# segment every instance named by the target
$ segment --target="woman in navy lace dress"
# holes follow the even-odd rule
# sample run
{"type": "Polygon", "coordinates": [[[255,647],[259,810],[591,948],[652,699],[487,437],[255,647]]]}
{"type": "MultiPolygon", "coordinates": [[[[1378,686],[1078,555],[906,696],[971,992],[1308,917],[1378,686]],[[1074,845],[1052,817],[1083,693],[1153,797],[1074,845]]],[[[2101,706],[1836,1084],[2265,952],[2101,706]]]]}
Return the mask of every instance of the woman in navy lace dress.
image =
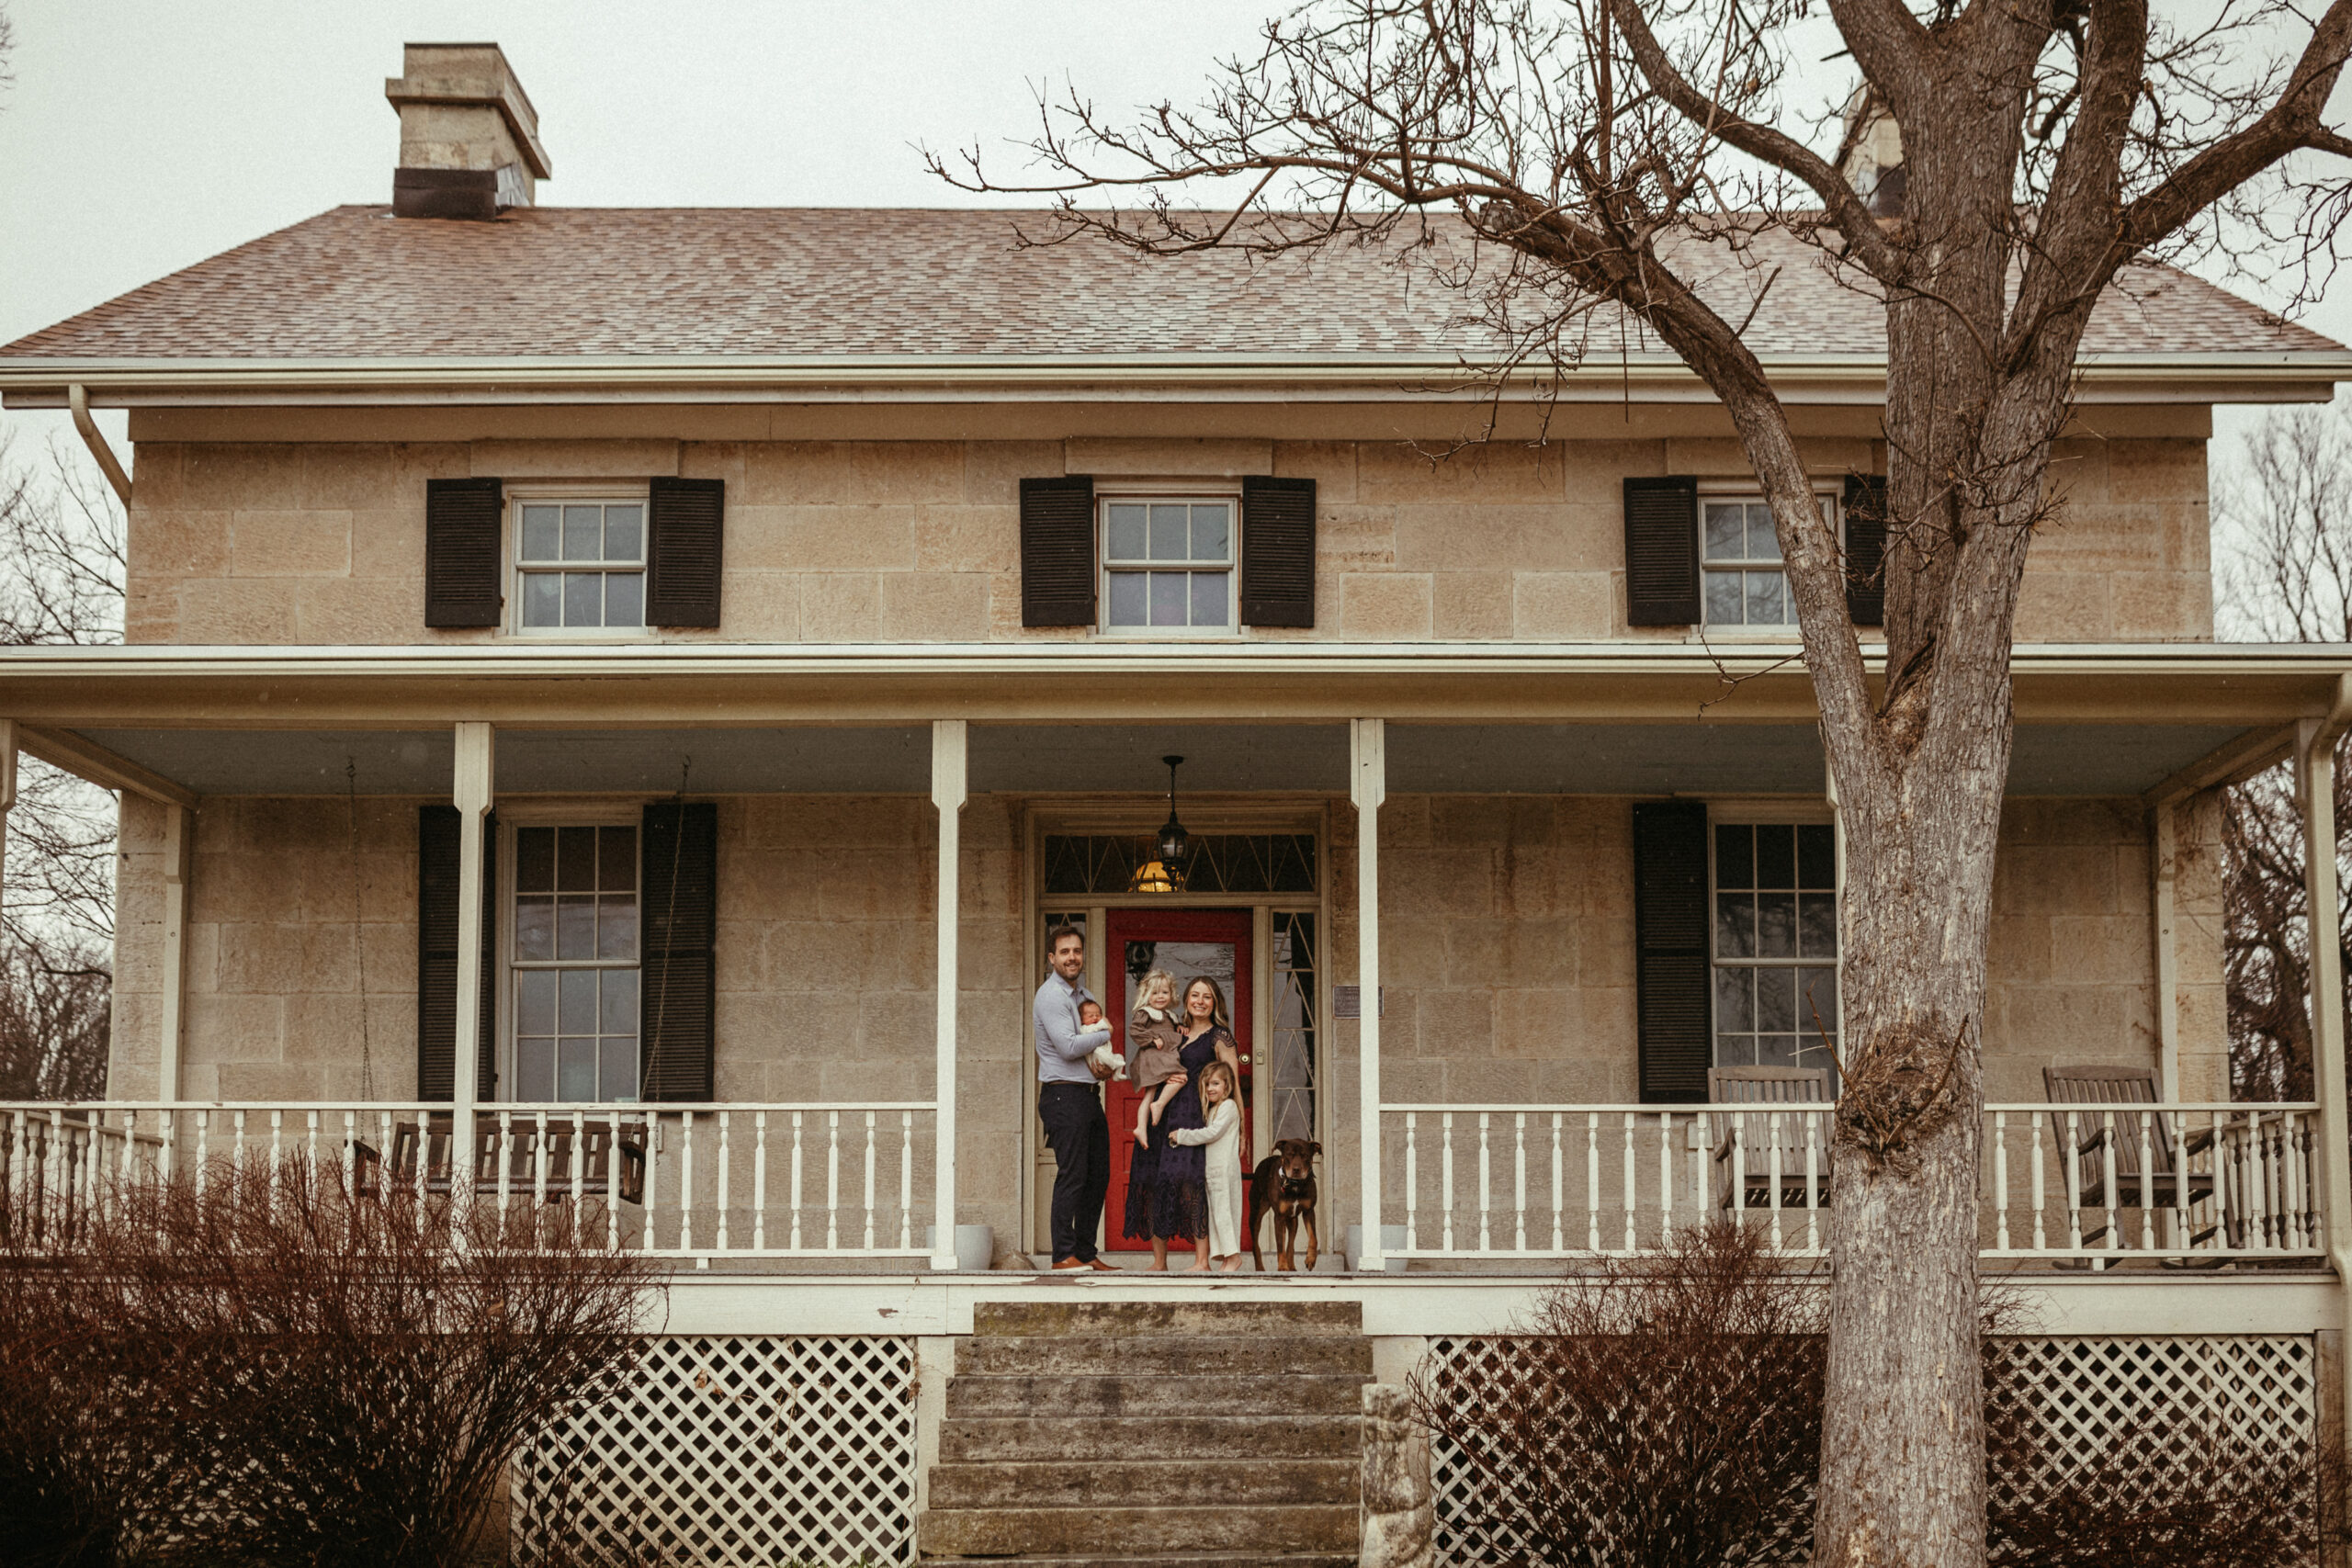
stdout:
{"type": "Polygon", "coordinates": [[[1181,1010],[1182,1084],[1165,1107],[1159,1122],[1150,1130],[1148,1149],[1139,1151],[1131,1168],[1124,1228],[1128,1238],[1151,1240],[1155,1269],[1165,1270],[1170,1239],[1192,1240],[1197,1256],[1193,1269],[1209,1269],[1204,1150],[1171,1143],[1170,1134],[1180,1129],[1198,1129],[1205,1124],[1198,1087],[1199,1073],[1210,1061],[1222,1059],[1238,1072],[1238,1056],[1222,989],[1210,976],[1198,976],[1185,987],[1181,1010]]]}

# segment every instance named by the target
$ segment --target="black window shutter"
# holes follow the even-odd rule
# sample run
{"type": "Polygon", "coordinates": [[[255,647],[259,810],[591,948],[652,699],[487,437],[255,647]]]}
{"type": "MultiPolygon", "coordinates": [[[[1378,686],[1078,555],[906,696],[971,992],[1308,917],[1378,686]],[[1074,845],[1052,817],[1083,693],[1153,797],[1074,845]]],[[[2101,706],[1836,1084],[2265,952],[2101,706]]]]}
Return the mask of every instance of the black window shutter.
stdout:
{"type": "Polygon", "coordinates": [[[1241,624],[1255,626],[1310,627],[1314,626],[1316,550],[1316,481],[1312,479],[1250,477],[1243,479],[1241,512],[1239,608],[1241,624]]]}
{"type": "Polygon", "coordinates": [[[495,627],[501,624],[503,482],[498,478],[426,480],[426,626],[434,627],[495,627]]]}
{"type": "Polygon", "coordinates": [[[1633,808],[1640,1098],[1644,1103],[1703,1102],[1707,1093],[1706,1073],[1712,1063],[1708,910],[1707,811],[1702,802],[1638,802],[1633,808]]]}
{"type": "Polygon", "coordinates": [[[1883,625],[1885,554],[1887,533],[1885,477],[1849,475],[1846,479],[1844,501],[1844,543],[1849,614],[1856,626],[1877,626],[1883,625]]]}
{"type": "MultiPolygon", "coordinates": [[[[455,807],[430,805],[420,807],[418,832],[419,865],[418,920],[419,959],[417,1098],[423,1101],[454,1100],[455,1042],[461,816],[455,807]]],[[[487,1100],[494,1097],[496,1079],[496,950],[495,817],[485,819],[483,837],[481,988],[478,1029],[477,1099],[487,1100]]]]}
{"type": "Polygon", "coordinates": [[[1625,541],[1627,619],[1631,626],[1689,626],[1701,621],[1697,481],[1692,476],[1628,478],[1623,480],[1623,518],[1625,541]]]}
{"type": "Polygon", "coordinates": [[[723,561],[724,479],[655,477],[650,480],[647,547],[646,618],[648,626],[670,627],[718,627],[720,623],[720,589],[723,561]]]}
{"type": "Polygon", "coordinates": [[[1091,476],[1023,479],[1020,483],[1023,626],[1091,626],[1095,625],[1097,570],[1091,476]]]}
{"type": "Polygon", "coordinates": [[[642,820],[643,952],[640,1009],[641,1097],[649,1100],[706,1102],[715,1099],[715,991],[717,807],[709,802],[646,806],[642,820]]]}

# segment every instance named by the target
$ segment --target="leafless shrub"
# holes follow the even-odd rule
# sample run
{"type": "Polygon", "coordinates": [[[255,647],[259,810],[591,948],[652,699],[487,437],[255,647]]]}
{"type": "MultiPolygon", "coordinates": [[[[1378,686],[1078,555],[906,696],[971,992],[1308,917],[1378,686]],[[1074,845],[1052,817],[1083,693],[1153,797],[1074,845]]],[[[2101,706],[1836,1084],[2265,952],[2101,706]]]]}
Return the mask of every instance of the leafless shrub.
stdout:
{"type": "Polygon", "coordinates": [[[0,1100],[81,1101],[104,1097],[110,1021],[110,966],[104,953],[86,944],[18,940],[0,943],[0,1100]]]}
{"type": "Polygon", "coordinates": [[[1488,1344],[1498,1353],[1422,1369],[1414,1379],[1415,1405],[1435,1438],[1473,1467],[1494,1512],[1528,1535],[1541,1560],[1599,1568],[1686,1568],[1781,1561],[1789,1539],[1807,1536],[1821,1435],[1825,1296],[1809,1274],[1791,1271],[1744,1227],[1724,1224],[1687,1230],[1663,1256],[1606,1260],[1599,1272],[1546,1290],[1523,1333],[1488,1344]]]}
{"type": "MultiPolygon", "coordinates": [[[[652,1277],[641,1257],[605,1249],[603,1214],[527,1204],[502,1222],[493,1204],[399,1192],[353,1199],[339,1171],[292,1161],[128,1186],[74,1222],[71,1264],[19,1257],[12,1279],[72,1282],[26,1290],[28,1312],[0,1328],[39,1367],[73,1369],[72,1353],[96,1358],[100,1376],[24,1381],[52,1407],[101,1387],[122,1391],[110,1406],[157,1413],[132,1431],[148,1447],[114,1468],[111,1493],[83,1511],[114,1522],[114,1556],[54,1558],[55,1562],[207,1562],[272,1568],[324,1563],[446,1568],[461,1562],[481,1531],[502,1465],[526,1437],[564,1409],[602,1395],[632,1367],[645,1326],[652,1277]],[[61,1300],[75,1303],[81,1336],[45,1354],[40,1306],[61,1300]],[[169,1502],[158,1506],[150,1481],[164,1476],[169,1502]]],[[[0,1458],[28,1477],[55,1459],[29,1441],[0,1458]]],[[[49,1408],[35,1432],[71,1432],[71,1414],[49,1408]]]]}

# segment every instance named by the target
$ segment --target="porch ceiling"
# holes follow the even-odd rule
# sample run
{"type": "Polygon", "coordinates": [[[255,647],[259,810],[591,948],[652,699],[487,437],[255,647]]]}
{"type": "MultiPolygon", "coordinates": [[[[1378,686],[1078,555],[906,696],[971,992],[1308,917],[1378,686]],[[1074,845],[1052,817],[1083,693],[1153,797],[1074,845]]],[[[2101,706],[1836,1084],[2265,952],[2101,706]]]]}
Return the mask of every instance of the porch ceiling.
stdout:
{"type": "MultiPolygon", "coordinates": [[[[1388,739],[1389,788],[1396,793],[1641,795],[1820,795],[1826,773],[1814,725],[1391,724],[1388,739]]],[[[929,789],[930,738],[926,726],[500,731],[495,787],[501,795],[671,793],[923,794],[929,789]]],[[[1292,792],[1335,795],[1347,791],[1348,729],[1339,723],[974,726],[970,732],[970,786],[976,792],[1160,794],[1168,783],[1162,755],[1184,755],[1183,795],[1292,792]]],[[[351,767],[360,794],[446,796],[454,769],[450,730],[234,730],[87,728],[74,733],[198,795],[342,795],[351,767]]],[[[2143,794],[2250,732],[2236,725],[2023,725],[2017,729],[2009,793],[2023,795],[2131,795],[2143,794]]]]}

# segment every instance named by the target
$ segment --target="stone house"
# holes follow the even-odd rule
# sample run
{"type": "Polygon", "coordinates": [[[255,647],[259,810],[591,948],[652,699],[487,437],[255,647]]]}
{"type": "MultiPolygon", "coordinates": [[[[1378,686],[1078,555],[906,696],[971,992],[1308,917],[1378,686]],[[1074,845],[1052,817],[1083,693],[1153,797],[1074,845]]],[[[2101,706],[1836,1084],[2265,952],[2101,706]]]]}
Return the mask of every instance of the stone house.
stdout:
{"type": "MultiPolygon", "coordinates": [[[[443,1184],[466,1157],[498,1202],[607,1196],[617,1238],[678,1257],[665,1357],[783,1402],[804,1363],[859,1409],[906,1412],[871,1451],[763,1455],[763,1503],[698,1494],[617,1459],[600,1495],[705,1551],[907,1556],[927,1504],[934,1550],[1050,1551],[1068,1518],[1016,1529],[943,1374],[1041,1300],[1203,1303],[1205,1282],[1040,1279],[1054,1163],[1038,1127],[1028,1007],[1055,922],[1085,930],[1091,986],[1121,1018],[1144,969],[1212,975],[1226,987],[1247,1072],[1247,1165],[1289,1137],[1320,1144],[1322,1271],[1216,1292],[1369,1338],[1363,1375],[1382,1378],[1505,1326],[1543,1275],[1737,1206],[1794,1254],[1818,1252],[1837,1033],[1838,825],[1769,527],[1724,412],[1662,350],[1598,356],[1546,399],[1460,386],[1466,330],[1381,252],[1252,268],[1227,256],[1144,265],[1101,246],[1014,247],[1017,215],[978,210],[594,209],[537,205],[552,167],[529,101],[494,46],[409,48],[392,205],[337,208],[0,348],[6,405],[130,410],[125,645],[0,653],[0,706],[18,749],[122,792],[119,933],[108,1104],[9,1109],[63,1164],[136,1145],[187,1157],[268,1142],[443,1184]],[[866,1504],[778,1509],[846,1484],[866,1504]],[[1780,1112],[1722,1110],[1759,1092],[1795,1094],[1780,1112]]],[[[2183,274],[2148,266],[2099,311],[2018,617],[2016,758],[1999,859],[1987,1040],[1987,1266],[2029,1269],[2052,1335],[2146,1370],[2195,1359],[2294,1433],[2321,1418],[2320,1337],[2342,1326],[2343,1104],[2230,1107],[2215,786],[2291,754],[2320,769],[2352,705],[2343,650],[2214,644],[2206,452],[2213,404],[2324,400],[2352,367],[2345,349],[2183,274]],[[2155,1269],[2261,1252],[2268,1272],[2155,1269]]],[[[1780,380],[1857,570],[1852,612],[1870,636],[1884,372],[1880,317],[1792,250],[1747,335],[1780,380]]],[[[1333,1552],[1347,1489],[1235,1508],[1236,1541],[1333,1552]]],[[[2342,1058],[2332,988],[2318,1033],[2342,1058]]]]}

